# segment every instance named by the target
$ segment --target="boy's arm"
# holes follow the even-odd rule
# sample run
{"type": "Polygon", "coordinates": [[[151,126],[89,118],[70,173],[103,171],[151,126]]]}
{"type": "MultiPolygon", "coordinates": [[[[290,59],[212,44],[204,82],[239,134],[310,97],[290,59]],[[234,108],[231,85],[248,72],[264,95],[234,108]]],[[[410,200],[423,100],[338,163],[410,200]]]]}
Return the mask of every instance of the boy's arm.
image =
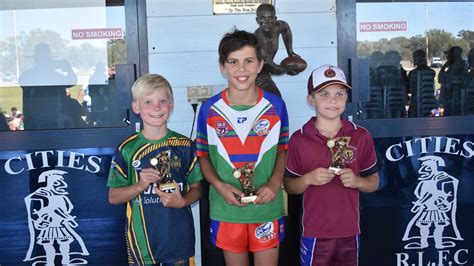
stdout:
{"type": "Polygon", "coordinates": [[[124,203],[130,201],[138,195],[149,187],[151,183],[157,182],[160,178],[158,170],[150,168],[141,170],[140,175],[139,182],[134,184],[130,186],[114,188],[110,188],[109,191],[108,198],[110,203],[116,205],[124,203]]]}
{"type": "Polygon", "coordinates": [[[255,200],[255,204],[264,204],[269,202],[274,199],[278,192],[278,190],[281,186],[285,170],[286,150],[278,150],[275,165],[272,174],[272,176],[268,182],[260,187],[257,192],[257,199],[255,200]]]}
{"type": "Polygon", "coordinates": [[[358,186],[359,191],[367,193],[373,192],[377,190],[379,185],[379,177],[378,173],[374,173],[374,174],[361,178],[361,181],[359,187],[358,186]]]}
{"type": "Polygon", "coordinates": [[[285,189],[289,194],[300,194],[304,192],[310,185],[319,186],[325,185],[331,181],[335,176],[334,171],[327,168],[319,167],[301,176],[296,178],[292,177],[285,177],[284,181],[285,189]]]}
{"type": "MultiPolygon", "coordinates": [[[[192,204],[200,198],[201,194],[201,186],[200,182],[198,182],[190,185],[190,189],[183,197],[180,192],[177,188],[171,193],[163,192],[156,188],[156,192],[160,199],[163,206],[170,208],[182,208],[192,204]]],[[[176,187],[179,188],[179,187],[176,183],[176,187]]]]}
{"type": "Polygon", "coordinates": [[[368,193],[376,191],[378,189],[379,181],[379,177],[377,172],[364,177],[356,176],[350,168],[344,168],[339,172],[341,181],[344,186],[349,188],[353,188],[357,189],[362,192],[368,193]]]}
{"type": "Polygon", "coordinates": [[[199,161],[202,173],[205,178],[221,195],[228,204],[239,206],[247,206],[239,202],[238,198],[244,196],[243,192],[231,185],[225,183],[221,181],[217,175],[213,166],[212,165],[208,156],[199,156],[199,161]]]}

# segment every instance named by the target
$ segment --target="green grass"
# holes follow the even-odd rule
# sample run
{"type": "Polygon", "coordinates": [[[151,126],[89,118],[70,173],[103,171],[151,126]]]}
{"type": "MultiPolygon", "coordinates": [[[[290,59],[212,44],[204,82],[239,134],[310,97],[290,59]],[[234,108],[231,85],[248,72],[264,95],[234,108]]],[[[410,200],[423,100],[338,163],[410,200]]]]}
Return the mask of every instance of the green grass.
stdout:
{"type": "Polygon", "coordinates": [[[22,99],[22,92],[21,87],[17,86],[13,86],[11,87],[0,87],[0,110],[2,111],[6,111],[8,115],[9,113],[11,116],[11,111],[10,111],[12,107],[17,107],[18,110],[23,110],[22,99]]]}
{"type": "MultiPolygon", "coordinates": [[[[10,111],[12,107],[17,107],[17,109],[21,111],[23,110],[22,95],[22,91],[21,87],[17,86],[12,86],[8,87],[0,87],[0,111],[5,111],[8,113],[7,114],[11,115],[11,111],[10,111]]],[[[76,98],[81,87],[79,84],[71,88],[71,93],[72,97],[76,98]]]]}

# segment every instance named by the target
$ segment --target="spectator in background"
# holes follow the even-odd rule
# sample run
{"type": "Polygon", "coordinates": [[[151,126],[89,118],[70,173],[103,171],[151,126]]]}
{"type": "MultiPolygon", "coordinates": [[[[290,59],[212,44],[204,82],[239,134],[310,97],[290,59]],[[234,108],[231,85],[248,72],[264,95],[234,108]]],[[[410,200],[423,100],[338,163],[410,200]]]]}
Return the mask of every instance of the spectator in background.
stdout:
{"type": "Polygon", "coordinates": [[[12,116],[13,117],[18,117],[22,114],[21,111],[17,111],[19,110],[15,107],[13,107],[11,108],[12,116]]]}
{"type": "Polygon", "coordinates": [[[445,116],[452,115],[456,115],[460,114],[460,93],[462,84],[467,73],[467,68],[462,58],[463,51],[461,47],[457,46],[452,46],[450,49],[444,52],[446,54],[447,62],[442,66],[438,75],[438,81],[441,85],[441,93],[440,98],[445,110],[444,114],[445,116]]]}
{"type": "Polygon", "coordinates": [[[11,130],[24,130],[23,120],[23,116],[22,112],[17,109],[16,107],[12,107],[11,110],[12,114],[11,118],[12,118],[11,125],[14,129],[11,130]]]}
{"type": "Polygon", "coordinates": [[[464,113],[462,114],[474,114],[474,91],[473,93],[474,87],[474,48],[471,48],[468,54],[468,61],[469,67],[468,65],[467,73],[463,82],[462,89],[466,90],[465,94],[465,98],[463,100],[464,109],[464,113]]]}
{"type": "Polygon", "coordinates": [[[74,118],[67,114],[62,113],[62,107],[68,99],[66,95],[66,89],[74,86],[77,82],[77,77],[70,64],[67,60],[56,60],[53,56],[50,46],[44,43],[40,43],[35,46],[33,60],[34,58],[34,66],[22,72],[19,79],[19,83],[23,90],[23,112],[25,116],[24,122],[26,129],[51,129],[69,127],[80,127],[81,125],[74,124],[76,116],[80,117],[80,113],[74,114],[74,118]]]}
{"type": "Polygon", "coordinates": [[[435,71],[427,66],[427,62],[426,53],[420,49],[413,52],[412,57],[415,68],[408,73],[408,94],[410,95],[409,108],[409,117],[423,117],[430,116],[432,108],[435,108],[436,103],[436,99],[434,95],[434,86],[435,71]]]}
{"type": "Polygon", "coordinates": [[[6,115],[5,117],[4,112],[0,113],[0,131],[7,131],[9,130],[9,126],[7,122],[6,115]]]}
{"type": "Polygon", "coordinates": [[[467,72],[468,72],[466,77],[464,81],[464,86],[467,87],[474,87],[474,48],[471,48],[468,54],[468,62],[469,66],[467,72]]]}
{"type": "Polygon", "coordinates": [[[101,85],[108,84],[108,81],[109,77],[107,73],[107,69],[105,63],[101,61],[95,65],[95,66],[93,74],[90,77],[87,83],[83,85],[81,89],[79,91],[77,98],[79,101],[82,97],[82,105],[86,108],[88,112],[91,112],[92,99],[90,95],[90,85],[101,85]]]}

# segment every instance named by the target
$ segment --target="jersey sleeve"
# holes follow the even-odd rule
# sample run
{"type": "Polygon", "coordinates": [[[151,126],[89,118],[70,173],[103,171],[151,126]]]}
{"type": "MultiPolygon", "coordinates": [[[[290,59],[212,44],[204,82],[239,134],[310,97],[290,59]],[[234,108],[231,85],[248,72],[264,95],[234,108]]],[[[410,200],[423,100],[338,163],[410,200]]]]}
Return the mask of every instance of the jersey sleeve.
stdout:
{"type": "Polygon", "coordinates": [[[285,177],[299,177],[302,175],[301,170],[300,164],[301,160],[297,147],[297,133],[295,133],[290,139],[288,145],[288,149],[286,161],[285,177]]]}
{"type": "Polygon", "coordinates": [[[127,176],[128,170],[128,168],[126,160],[119,149],[116,149],[112,158],[111,165],[109,172],[107,183],[107,186],[111,188],[115,188],[129,186],[130,184],[129,177],[127,176]]]}
{"type": "Polygon", "coordinates": [[[197,133],[196,140],[196,152],[197,156],[207,156],[209,151],[208,150],[208,143],[207,122],[207,116],[209,109],[208,104],[203,104],[205,105],[202,105],[199,111],[198,117],[196,135],[197,133]]]}
{"type": "Polygon", "coordinates": [[[191,184],[197,183],[203,179],[203,176],[201,171],[199,162],[198,158],[196,154],[196,148],[195,150],[193,143],[190,148],[190,157],[191,159],[189,164],[188,175],[188,183],[191,184]]]}
{"type": "Polygon", "coordinates": [[[286,150],[288,149],[289,129],[289,122],[288,113],[284,102],[282,99],[282,103],[280,112],[281,126],[280,133],[279,137],[278,150],[286,150]]]}
{"type": "Polygon", "coordinates": [[[364,177],[367,176],[371,175],[377,172],[379,168],[379,165],[376,152],[374,143],[372,138],[369,132],[368,131],[364,129],[364,132],[361,137],[364,145],[362,147],[362,154],[360,158],[364,158],[364,160],[361,160],[360,171],[360,176],[364,177]]]}

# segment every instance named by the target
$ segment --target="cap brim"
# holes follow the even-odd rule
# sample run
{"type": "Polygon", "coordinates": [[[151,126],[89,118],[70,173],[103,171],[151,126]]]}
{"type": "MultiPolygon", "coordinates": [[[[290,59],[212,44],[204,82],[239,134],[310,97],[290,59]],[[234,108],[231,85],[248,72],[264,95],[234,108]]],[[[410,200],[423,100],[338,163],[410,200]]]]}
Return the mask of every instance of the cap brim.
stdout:
{"type": "Polygon", "coordinates": [[[348,89],[352,89],[352,87],[346,83],[339,81],[329,81],[321,85],[317,88],[315,88],[308,94],[311,94],[315,92],[318,92],[322,90],[330,85],[337,84],[341,85],[348,89]]]}

